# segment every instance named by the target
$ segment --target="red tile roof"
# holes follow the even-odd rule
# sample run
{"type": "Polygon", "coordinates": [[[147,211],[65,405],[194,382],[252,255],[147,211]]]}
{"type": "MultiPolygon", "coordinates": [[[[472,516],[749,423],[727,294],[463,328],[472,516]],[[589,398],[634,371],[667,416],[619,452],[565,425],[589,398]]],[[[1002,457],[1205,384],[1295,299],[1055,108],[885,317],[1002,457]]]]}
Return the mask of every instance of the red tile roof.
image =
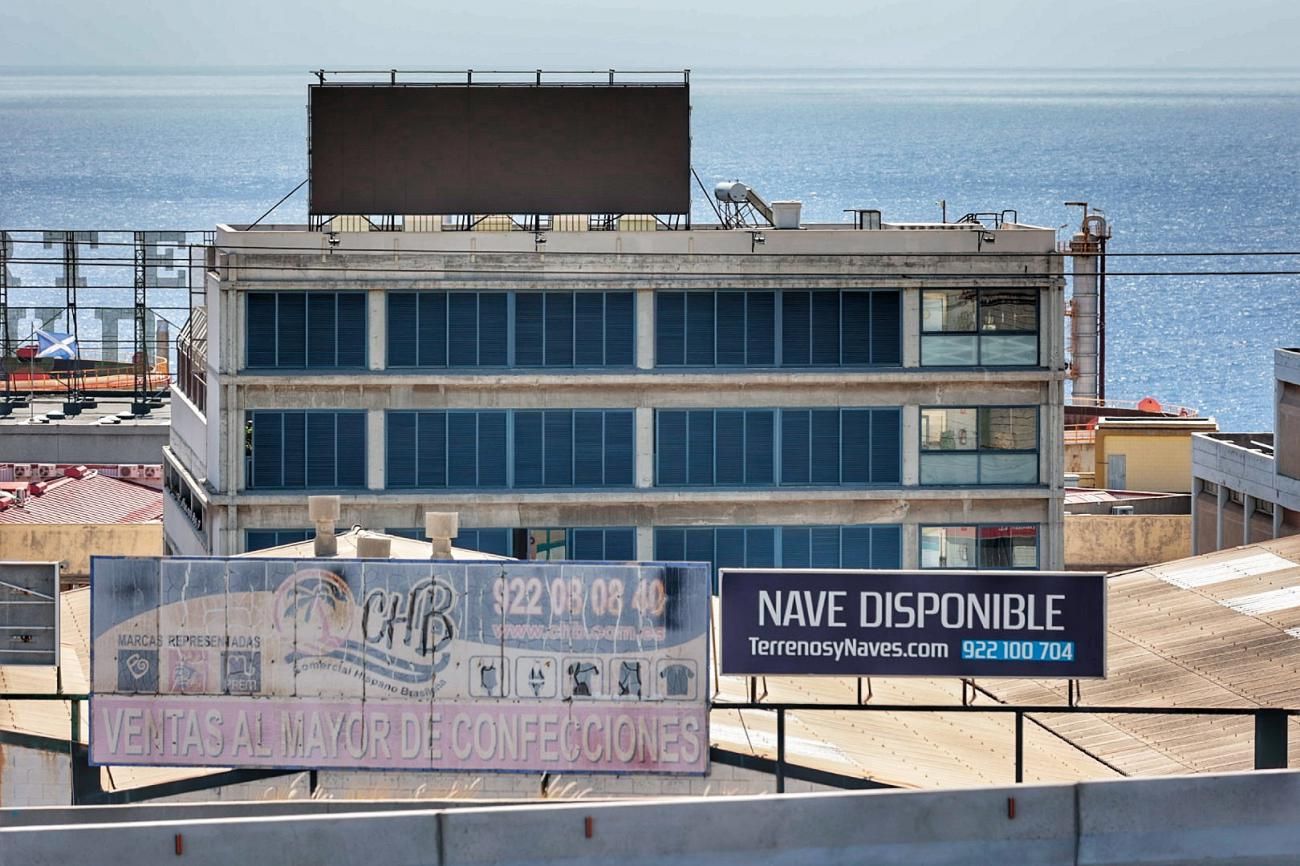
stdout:
{"type": "Polygon", "coordinates": [[[81,478],[68,477],[53,479],[29,487],[31,491],[20,504],[14,499],[3,498],[8,507],[0,506],[0,524],[128,524],[161,521],[163,510],[163,495],[161,491],[92,472],[81,478]]]}

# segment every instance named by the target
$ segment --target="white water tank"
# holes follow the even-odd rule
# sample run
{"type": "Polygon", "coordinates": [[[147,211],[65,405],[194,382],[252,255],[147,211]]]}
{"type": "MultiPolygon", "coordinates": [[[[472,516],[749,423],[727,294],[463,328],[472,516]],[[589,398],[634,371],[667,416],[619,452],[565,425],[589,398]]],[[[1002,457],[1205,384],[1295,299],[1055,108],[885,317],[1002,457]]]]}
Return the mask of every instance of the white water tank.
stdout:
{"type": "Polygon", "coordinates": [[[749,191],[747,185],[738,181],[716,183],[714,191],[715,199],[721,202],[738,204],[746,202],[749,191]]]}
{"type": "Polygon", "coordinates": [[[775,229],[796,229],[800,228],[802,201],[773,201],[770,206],[772,213],[772,221],[775,229]]]}

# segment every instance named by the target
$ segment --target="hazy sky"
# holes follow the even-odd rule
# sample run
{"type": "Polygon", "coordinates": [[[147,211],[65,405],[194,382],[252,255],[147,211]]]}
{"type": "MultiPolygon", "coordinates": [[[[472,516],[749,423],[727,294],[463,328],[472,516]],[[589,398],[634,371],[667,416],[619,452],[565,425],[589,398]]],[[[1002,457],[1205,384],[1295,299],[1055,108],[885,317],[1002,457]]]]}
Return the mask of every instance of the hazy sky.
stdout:
{"type": "Polygon", "coordinates": [[[865,67],[1164,66],[1259,67],[1300,65],[1300,3],[1295,0],[847,0],[592,0],[438,2],[423,0],[0,0],[0,66],[257,66],[423,68],[553,68],[865,67]]]}

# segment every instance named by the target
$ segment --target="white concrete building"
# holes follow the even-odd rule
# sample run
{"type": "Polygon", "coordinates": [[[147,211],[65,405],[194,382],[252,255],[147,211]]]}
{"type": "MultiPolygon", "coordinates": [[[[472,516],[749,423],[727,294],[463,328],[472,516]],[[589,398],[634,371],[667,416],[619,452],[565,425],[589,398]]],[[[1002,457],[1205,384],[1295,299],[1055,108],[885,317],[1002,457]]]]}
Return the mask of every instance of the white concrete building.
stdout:
{"type": "Polygon", "coordinates": [[[1199,554],[1300,533],[1300,348],[1278,348],[1274,354],[1275,427],[1273,433],[1198,433],[1193,436],[1192,465],[1192,488],[1193,552],[1199,554]]]}
{"type": "Polygon", "coordinates": [[[510,220],[492,218],[465,232],[428,217],[406,219],[406,231],[308,231],[299,226],[219,227],[207,262],[206,295],[184,334],[166,463],[168,552],[227,555],[307,537],[307,493],[330,492],[343,496],[342,524],[413,534],[428,510],[460,514],[459,546],[518,556],[597,559],[706,559],[722,565],[802,567],[1062,567],[1063,275],[1053,230],[1012,223],[806,225],[796,229],[656,229],[652,219],[623,218],[615,231],[591,230],[585,217],[555,217],[548,231],[509,230],[510,220]]]}

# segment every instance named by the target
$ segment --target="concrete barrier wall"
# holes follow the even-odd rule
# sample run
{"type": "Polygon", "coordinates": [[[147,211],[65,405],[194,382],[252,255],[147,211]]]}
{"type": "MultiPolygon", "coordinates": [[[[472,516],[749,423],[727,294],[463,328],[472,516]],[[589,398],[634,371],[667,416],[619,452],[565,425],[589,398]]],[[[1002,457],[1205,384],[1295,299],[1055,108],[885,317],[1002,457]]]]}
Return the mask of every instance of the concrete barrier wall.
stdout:
{"type": "Polygon", "coordinates": [[[1270,772],[953,791],[875,792],[523,806],[335,814],[0,828],[0,866],[62,866],[73,856],[107,866],[162,863],[203,866],[269,862],[270,851],[277,866],[327,866],[372,863],[436,866],[487,864],[664,866],[706,862],[713,866],[752,864],[874,864],[885,865],[1000,863],[1104,866],[1147,863],[1252,864],[1297,862],[1300,852],[1300,774],[1270,772]]]}

